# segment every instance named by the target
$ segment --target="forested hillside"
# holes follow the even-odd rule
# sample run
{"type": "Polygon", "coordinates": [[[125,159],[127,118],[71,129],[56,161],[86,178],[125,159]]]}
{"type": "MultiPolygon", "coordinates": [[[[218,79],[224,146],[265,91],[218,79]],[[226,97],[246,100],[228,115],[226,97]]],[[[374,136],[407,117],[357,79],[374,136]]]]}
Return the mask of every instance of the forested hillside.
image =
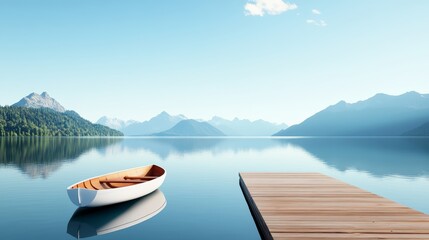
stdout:
{"type": "Polygon", "coordinates": [[[93,124],[79,116],[75,111],[67,111],[63,113],[58,112],[45,108],[36,109],[32,108],[18,107],[0,107],[0,136],[120,136],[124,135],[120,132],[98,124],[93,124]]]}

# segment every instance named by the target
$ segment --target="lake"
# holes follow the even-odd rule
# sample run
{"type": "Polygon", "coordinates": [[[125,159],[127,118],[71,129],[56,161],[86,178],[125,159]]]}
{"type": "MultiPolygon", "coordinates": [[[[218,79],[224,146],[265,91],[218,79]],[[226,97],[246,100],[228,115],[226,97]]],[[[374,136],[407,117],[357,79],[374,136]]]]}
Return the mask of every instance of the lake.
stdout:
{"type": "Polygon", "coordinates": [[[92,237],[88,239],[260,239],[258,232],[240,188],[238,173],[244,171],[320,172],[395,201],[429,215],[429,138],[423,138],[0,138],[0,230],[2,239],[74,239],[78,237],[92,237]],[[167,178],[160,190],[153,195],[127,203],[81,213],[68,199],[66,188],[73,183],[96,175],[149,164],[157,164],[167,169],[167,178]],[[156,203],[165,198],[166,206],[145,219],[137,214],[150,208],[150,201],[156,203]]]}

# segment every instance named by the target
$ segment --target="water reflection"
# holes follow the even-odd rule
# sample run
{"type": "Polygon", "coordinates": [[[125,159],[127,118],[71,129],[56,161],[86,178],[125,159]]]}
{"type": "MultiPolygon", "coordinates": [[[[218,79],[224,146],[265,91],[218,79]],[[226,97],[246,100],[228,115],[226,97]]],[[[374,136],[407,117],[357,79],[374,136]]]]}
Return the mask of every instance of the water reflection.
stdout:
{"type": "Polygon", "coordinates": [[[224,140],[220,138],[126,138],[122,144],[123,150],[133,151],[138,150],[144,149],[154,153],[160,157],[161,159],[165,159],[173,153],[177,153],[181,154],[190,153],[213,149],[217,145],[224,140]]]}
{"type": "Polygon", "coordinates": [[[300,147],[314,156],[326,164],[341,171],[352,170],[364,171],[374,176],[381,176],[398,175],[410,177],[429,176],[429,139],[421,138],[302,138],[300,139],[277,139],[283,144],[289,144],[300,147]]]}
{"type": "Polygon", "coordinates": [[[136,151],[144,149],[158,155],[161,159],[165,159],[174,154],[188,154],[209,151],[213,153],[213,154],[220,153],[227,151],[232,151],[236,152],[253,150],[260,151],[280,145],[277,141],[269,138],[164,138],[127,138],[122,142],[120,151],[136,151]]]}
{"type": "Polygon", "coordinates": [[[92,149],[100,149],[123,140],[119,138],[66,138],[44,137],[19,137],[17,138],[0,138],[0,166],[3,165],[16,167],[26,174],[33,178],[41,177],[45,178],[61,166],[63,162],[76,160],[80,155],[92,149]]]}
{"type": "Polygon", "coordinates": [[[69,221],[67,228],[67,233],[77,238],[83,238],[105,234],[128,228],[147,220],[153,217],[162,211],[165,207],[167,202],[165,196],[160,190],[156,190],[156,191],[144,197],[134,200],[118,204],[96,208],[78,208],[69,221]]]}
{"type": "Polygon", "coordinates": [[[257,139],[235,138],[225,138],[203,139],[193,138],[189,139],[161,138],[148,139],[126,139],[121,143],[122,147],[121,151],[126,150],[132,151],[144,149],[156,154],[162,159],[166,159],[173,154],[187,154],[205,151],[210,151],[213,155],[228,151],[238,152],[243,151],[261,151],[277,147],[284,147],[291,146],[300,148],[312,155],[318,160],[329,166],[341,171],[352,170],[364,171],[374,176],[384,176],[397,175],[410,177],[423,176],[429,176],[429,138],[289,138],[285,139],[279,138],[263,138],[257,139]]]}
{"type": "Polygon", "coordinates": [[[237,182],[237,172],[246,171],[318,171],[428,214],[429,191],[427,187],[429,183],[429,139],[385,138],[320,138],[288,139],[284,138],[258,139],[223,138],[213,139],[159,139],[129,138],[108,140],[104,139],[77,139],[10,141],[0,140],[0,171],[1,189],[8,193],[0,196],[0,216],[7,216],[0,219],[2,239],[65,239],[71,235],[80,237],[105,233],[138,223],[146,214],[139,210],[141,199],[126,204],[115,211],[115,206],[90,210],[78,209],[71,219],[71,212],[76,210],[68,201],[64,190],[72,182],[105,173],[153,163],[166,166],[170,181],[163,184],[162,189],[169,199],[169,208],[147,222],[135,225],[130,228],[100,237],[105,238],[125,239],[145,237],[159,239],[170,239],[179,236],[184,239],[199,237],[205,239],[259,239],[258,233],[237,182]],[[12,167],[22,169],[33,164],[39,167],[63,165],[56,173],[44,180],[28,179],[27,175],[17,173],[12,167]],[[19,231],[16,224],[25,225],[26,231],[19,231]],[[77,159],[73,164],[63,164],[77,159]],[[70,220],[67,233],[65,227],[70,220]],[[132,213],[140,213],[133,217],[132,213]]]}
{"type": "Polygon", "coordinates": [[[284,148],[290,146],[297,147],[312,155],[318,160],[331,167],[344,171],[352,169],[367,172],[375,176],[397,175],[411,177],[429,175],[429,138],[289,138],[285,139],[279,138],[124,138],[0,138],[0,166],[12,166],[18,168],[27,175],[34,178],[40,177],[45,178],[51,173],[57,170],[65,161],[73,161],[86,152],[96,148],[100,155],[107,156],[113,154],[121,155],[125,152],[137,152],[143,150],[151,152],[158,155],[160,159],[166,160],[173,155],[195,154],[201,152],[209,152],[213,155],[219,155],[226,152],[232,152],[236,153],[249,151],[260,152],[275,148],[284,148]]]}

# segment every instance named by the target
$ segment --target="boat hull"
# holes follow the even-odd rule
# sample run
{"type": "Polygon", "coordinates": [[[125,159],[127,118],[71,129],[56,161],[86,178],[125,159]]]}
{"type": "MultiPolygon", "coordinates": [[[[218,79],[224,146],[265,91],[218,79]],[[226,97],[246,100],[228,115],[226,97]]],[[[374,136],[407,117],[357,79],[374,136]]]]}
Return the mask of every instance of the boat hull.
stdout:
{"type": "MultiPolygon", "coordinates": [[[[84,188],[72,188],[76,183],[67,188],[67,192],[70,199],[76,206],[83,207],[96,207],[114,204],[138,198],[146,195],[158,189],[163,183],[165,179],[166,171],[162,176],[160,176],[155,179],[145,182],[133,185],[110,189],[97,190],[93,190],[84,188]]],[[[83,182],[88,180],[84,180],[83,182]]]]}

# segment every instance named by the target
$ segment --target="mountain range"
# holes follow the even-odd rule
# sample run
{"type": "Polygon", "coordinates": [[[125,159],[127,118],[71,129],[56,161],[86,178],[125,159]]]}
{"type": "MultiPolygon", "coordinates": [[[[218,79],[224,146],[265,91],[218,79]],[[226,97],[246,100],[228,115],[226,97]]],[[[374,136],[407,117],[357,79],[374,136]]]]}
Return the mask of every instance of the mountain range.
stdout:
{"type": "Polygon", "coordinates": [[[207,122],[213,126],[217,128],[227,135],[232,136],[271,136],[272,134],[277,132],[288,127],[285,123],[277,124],[262,120],[251,121],[246,119],[240,119],[236,118],[232,120],[227,120],[216,116],[207,122]]]}
{"type": "Polygon", "coordinates": [[[349,103],[342,101],[330,106],[308,118],[301,123],[288,128],[286,124],[276,124],[261,120],[253,121],[242,119],[227,120],[216,116],[207,121],[188,119],[183,115],[172,116],[165,111],[144,122],[132,121],[125,121],[115,118],[101,117],[95,125],[84,119],[76,112],[67,110],[46,92],[41,94],[31,93],[10,107],[0,107],[0,136],[94,136],[111,135],[115,136],[122,135],[121,130],[125,135],[146,136],[269,136],[275,132],[274,136],[429,136],[429,94],[422,94],[415,92],[408,92],[398,96],[394,96],[380,93],[368,99],[354,103],[349,103]]]}
{"type": "Polygon", "coordinates": [[[323,110],[315,114],[299,124],[290,127],[275,134],[275,136],[390,136],[413,135],[423,135],[423,129],[428,128],[429,124],[429,94],[420,94],[416,92],[409,92],[398,96],[393,96],[385,94],[378,94],[366,100],[353,103],[347,103],[342,101],[323,110]]]}
{"type": "Polygon", "coordinates": [[[121,131],[122,130],[130,125],[139,123],[137,121],[131,120],[126,121],[116,118],[109,118],[105,116],[103,117],[102,117],[95,123],[106,126],[113,129],[121,131]]]}
{"type": "Polygon", "coordinates": [[[173,137],[179,133],[183,136],[220,136],[224,135],[231,136],[270,136],[282,129],[287,128],[287,124],[278,124],[272,123],[262,120],[252,121],[245,119],[241,120],[237,118],[231,121],[216,116],[208,121],[198,120],[188,121],[189,119],[183,115],[173,116],[164,111],[149,120],[142,122],[130,121],[126,121],[115,118],[109,118],[105,116],[99,119],[96,123],[104,125],[118,130],[129,136],[144,136],[150,135],[165,136],[171,133],[173,137]],[[178,123],[185,122],[182,124],[178,123]]]}
{"type": "Polygon", "coordinates": [[[188,120],[183,120],[181,121],[171,128],[165,131],[158,133],[152,134],[155,136],[226,136],[223,132],[206,122],[201,122],[196,120],[190,119],[186,119],[188,120]]]}
{"type": "Polygon", "coordinates": [[[173,116],[168,114],[168,113],[164,111],[157,115],[158,116],[153,117],[149,120],[142,122],[135,122],[126,126],[120,130],[126,135],[150,135],[161,132],[165,131],[173,127],[178,123],[183,120],[188,119],[182,115],[173,116]]]}
{"type": "Polygon", "coordinates": [[[0,136],[123,136],[121,132],[114,130],[102,125],[94,124],[83,118],[76,112],[72,111],[68,111],[59,103],[45,92],[40,95],[34,92],[23,98],[18,102],[9,107],[0,107],[0,136]]]}

